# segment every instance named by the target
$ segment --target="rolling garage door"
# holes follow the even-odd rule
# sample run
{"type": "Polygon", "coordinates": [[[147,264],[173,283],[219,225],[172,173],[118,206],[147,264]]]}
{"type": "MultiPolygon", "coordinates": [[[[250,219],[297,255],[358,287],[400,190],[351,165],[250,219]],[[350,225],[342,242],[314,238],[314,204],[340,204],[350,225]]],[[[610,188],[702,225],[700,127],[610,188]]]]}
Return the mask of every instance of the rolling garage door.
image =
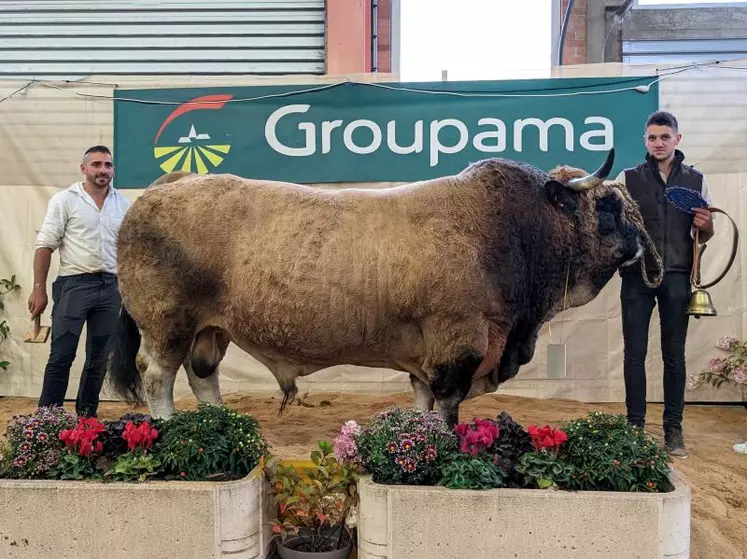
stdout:
{"type": "Polygon", "coordinates": [[[0,0],[0,77],[16,77],[46,79],[74,79],[93,74],[127,75],[292,74],[325,74],[325,0],[159,0],[0,0]]]}

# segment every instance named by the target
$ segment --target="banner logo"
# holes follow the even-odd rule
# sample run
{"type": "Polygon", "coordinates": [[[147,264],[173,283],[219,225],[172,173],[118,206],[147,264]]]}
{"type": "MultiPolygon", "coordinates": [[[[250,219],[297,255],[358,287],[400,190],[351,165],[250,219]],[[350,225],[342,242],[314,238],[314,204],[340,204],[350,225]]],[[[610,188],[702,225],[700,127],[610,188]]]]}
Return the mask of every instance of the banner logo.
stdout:
{"type": "Polygon", "coordinates": [[[183,131],[173,146],[173,141],[163,145],[158,145],[162,134],[170,124],[187,113],[197,110],[220,110],[233,96],[229,94],[220,95],[208,95],[195,98],[180,105],[164,120],[156,135],[154,142],[153,154],[162,170],[167,173],[175,171],[185,171],[200,174],[206,174],[220,166],[232,147],[228,144],[212,144],[210,134],[202,130],[198,131],[193,123],[183,118],[174,123],[173,127],[183,131]]]}

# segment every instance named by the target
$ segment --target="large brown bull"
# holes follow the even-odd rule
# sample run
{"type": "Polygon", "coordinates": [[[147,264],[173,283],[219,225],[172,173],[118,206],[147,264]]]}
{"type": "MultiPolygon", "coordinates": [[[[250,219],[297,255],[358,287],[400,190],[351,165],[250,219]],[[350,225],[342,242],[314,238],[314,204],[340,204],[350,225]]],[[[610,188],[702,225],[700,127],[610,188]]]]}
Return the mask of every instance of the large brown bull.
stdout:
{"type": "Polygon", "coordinates": [[[142,401],[142,387],[153,416],[167,417],[173,412],[173,384],[182,364],[199,401],[221,402],[217,367],[231,341],[268,367],[285,393],[283,405],[296,394],[296,378],[339,364],[390,368],[410,373],[416,405],[430,410],[437,400],[441,414],[452,425],[458,420],[459,404],[466,398],[493,391],[532,358],[540,326],[567,305],[574,308],[592,300],[621,265],[629,265],[642,257],[641,217],[621,185],[603,184],[614,160],[612,151],[602,167],[589,177],[564,166],[549,175],[527,164],[497,158],[474,163],[457,175],[379,190],[349,189],[330,191],[293,184],[245,179],[232,175],[169,175],[158,180],[133,204],[120,228],[118,254],[119,281],[123,302],[117,343],[109,373],[116,391],[130,401],[142,401]]]}

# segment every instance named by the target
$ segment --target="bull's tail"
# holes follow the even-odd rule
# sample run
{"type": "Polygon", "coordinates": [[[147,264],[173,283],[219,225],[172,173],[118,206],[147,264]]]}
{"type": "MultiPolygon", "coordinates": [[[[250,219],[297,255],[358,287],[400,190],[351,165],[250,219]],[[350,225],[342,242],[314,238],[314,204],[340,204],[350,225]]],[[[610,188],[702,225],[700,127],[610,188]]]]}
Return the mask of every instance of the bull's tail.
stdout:
{"type": "Polygon", "coordinates": [[[122,304],[118,320],[110,342],[108,369],[108,375],[109,382],[115,394],[123,398],[130,404],[143,404],[145,400],[143,392],[142,381],[136,362],[141,340],[140,333],[136,323],[122,304]]]}

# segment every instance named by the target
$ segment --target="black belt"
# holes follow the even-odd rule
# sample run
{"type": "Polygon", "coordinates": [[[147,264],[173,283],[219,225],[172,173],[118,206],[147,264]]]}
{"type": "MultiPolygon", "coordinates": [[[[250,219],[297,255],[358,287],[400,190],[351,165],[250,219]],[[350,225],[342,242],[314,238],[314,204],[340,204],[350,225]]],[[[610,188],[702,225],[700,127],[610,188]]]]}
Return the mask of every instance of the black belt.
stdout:
{"type": "Polygon", "coordinates": [[[118,275],[103,271],[99,271],[95,272],[90,272],[70,275],[62,277],[69,278],[87,278],[85,277],[94,278],[106,278],[117,279],[117,276],[118,275]]]}

